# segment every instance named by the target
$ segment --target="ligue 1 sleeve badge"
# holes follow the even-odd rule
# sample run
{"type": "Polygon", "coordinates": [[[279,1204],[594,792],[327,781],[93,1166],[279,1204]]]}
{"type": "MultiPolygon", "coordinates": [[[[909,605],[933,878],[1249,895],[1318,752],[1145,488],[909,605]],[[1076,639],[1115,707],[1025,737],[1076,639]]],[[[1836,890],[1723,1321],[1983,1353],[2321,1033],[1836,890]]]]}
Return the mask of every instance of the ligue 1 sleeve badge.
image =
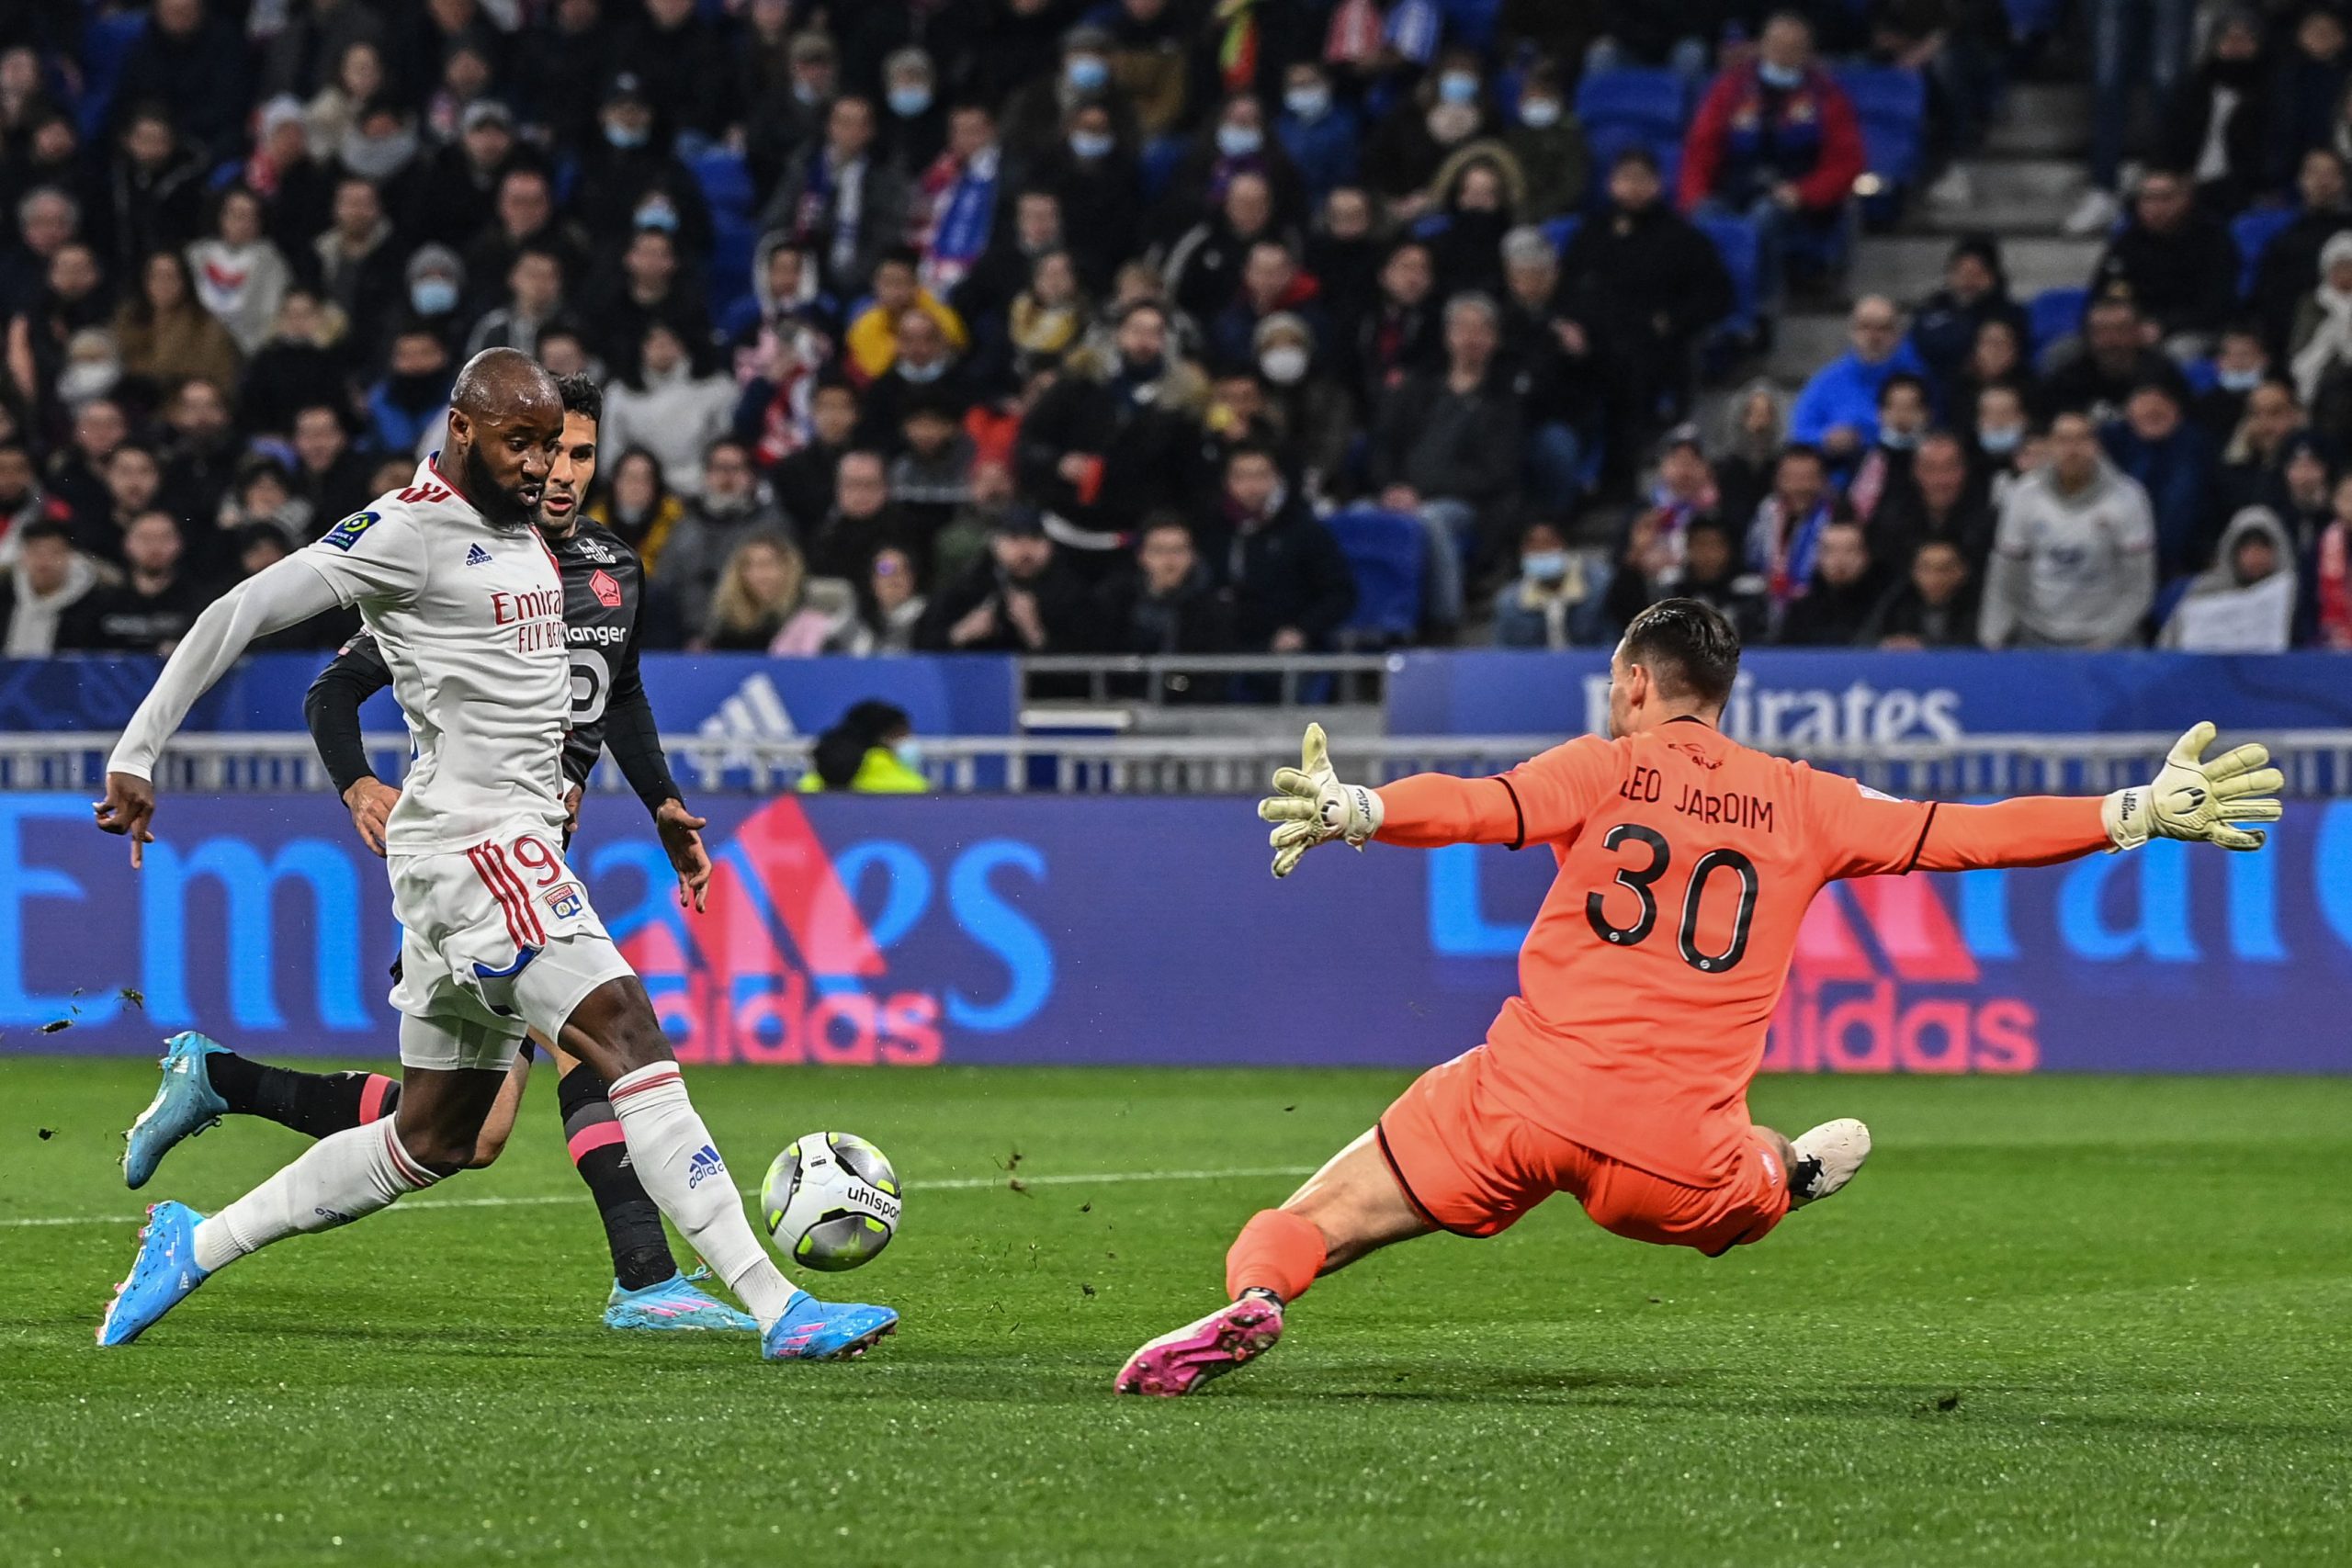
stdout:
{"type": "Polygon", "coordinates": [[[320,543],[348,553],[363,534],[380,521],[380,514],[373,511],[361,511],[340,521],[322,537],[320,543]]]}
{"type": "Polygon", "coordinates": [[[622,591],[616,581],[605,571],[600,569],[594,572],[589,581],[589,586],[599,603],[606,608],[617,608],[622,601],[622,591]]]}

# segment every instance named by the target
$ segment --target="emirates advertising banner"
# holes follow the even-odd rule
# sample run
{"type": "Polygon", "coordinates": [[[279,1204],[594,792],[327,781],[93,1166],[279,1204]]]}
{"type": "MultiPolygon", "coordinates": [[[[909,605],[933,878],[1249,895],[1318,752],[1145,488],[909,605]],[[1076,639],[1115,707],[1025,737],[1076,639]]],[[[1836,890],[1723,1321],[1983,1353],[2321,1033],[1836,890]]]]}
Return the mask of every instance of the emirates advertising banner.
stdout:
{"type": "MultiPolygon", "coordinates": [[[[627,795],[592,799],[571,865],[642,976],[685,1061],[912,1068],[941,1063],[1429,1065],[1477,1042],[1514,981],[1514,952],[1551,879],[1551,856],[1491,849],[1322,851],[1283,884],[1269,877],[1263,829],[1242,798],[789,796],[704,801],[718,873],[707,913],[683,914],[650,822],[627,795]]],[[[2050,869],[1853,882],[1827,888],[1808,913],[1764,1066],[1804,1072],[2343,1072],[2352,1060],[2352,802],[2296,805],[2265,852],[2237,856],[2170,842],[2050,869]]],[[[258,1055],[392,1056],[386,966],[397,945],[384,871],[326,795],[164,796],[144,871],[131,871],[123,841],[95,832],[79,795],[0,794],[0,1053],[153,1053],[163,1035],[193,1027],[258,1055]]]]}

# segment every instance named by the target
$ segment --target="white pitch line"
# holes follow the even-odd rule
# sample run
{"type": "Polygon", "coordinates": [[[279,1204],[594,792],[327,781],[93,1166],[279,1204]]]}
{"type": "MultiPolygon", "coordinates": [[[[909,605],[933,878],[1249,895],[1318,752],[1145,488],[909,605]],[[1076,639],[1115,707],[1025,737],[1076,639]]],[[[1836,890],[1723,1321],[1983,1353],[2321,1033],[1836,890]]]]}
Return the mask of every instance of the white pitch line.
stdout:
{"type": "MultiPolygon", "coordinates": [[[[1019,1180],[1023,1188],[1303,1177],[1314,1173],[1314,1166],[1275,1167],[1015,1176],[1009,1173],[989,1177],[908,1181],[908,1190],[975,1190],[1007,1188],[1012,1180],[1019,1180]]],[[[547,1206],[582,1201],[583,1192],[560,1194],[419,1199],[392,1205],[389,1213],[547,1206]]],[[[102,1215],[0,1217],[0,1230],[84,1225],[133,1225],[144,1215],[102,1215]]],[[[742,1197],[755,1197],[757,1190],[744,1190],[742,1197]]]]}

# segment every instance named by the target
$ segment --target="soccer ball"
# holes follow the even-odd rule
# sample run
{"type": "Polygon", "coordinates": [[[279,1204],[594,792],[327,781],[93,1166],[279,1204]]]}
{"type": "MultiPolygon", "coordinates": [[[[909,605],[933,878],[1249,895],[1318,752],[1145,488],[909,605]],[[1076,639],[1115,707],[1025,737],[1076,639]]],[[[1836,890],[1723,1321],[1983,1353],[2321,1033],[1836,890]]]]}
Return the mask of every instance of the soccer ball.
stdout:
{"type": "Polygon", "coordinates": [[[858,1267],[876,1258],[892,1238],[901,1210],[900,1188],[891,1164],[877,1147],[854,1134],[817,1131],[797,1139],[774,1160],[762,1185],[763,1212],[774,1243],[794,1265],[820,1271],[842,1271],[858,1267]]]}

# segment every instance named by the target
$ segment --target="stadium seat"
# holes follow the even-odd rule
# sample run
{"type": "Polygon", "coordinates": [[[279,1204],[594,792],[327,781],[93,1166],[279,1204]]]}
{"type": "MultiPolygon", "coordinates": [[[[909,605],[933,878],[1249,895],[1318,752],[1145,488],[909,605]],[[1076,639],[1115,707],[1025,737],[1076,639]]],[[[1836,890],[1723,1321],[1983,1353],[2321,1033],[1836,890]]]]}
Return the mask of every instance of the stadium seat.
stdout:
{"type": "Polygon", "coordinates": [[[1684,78],[1670,69],[1642,67],[1608,70],[1586,75],[1577,87],[1575,110],[1589,139],[1602,128],[1637,132],[1640,140],[1651,142],[1680,141],[1690,114],[1689,86],[1684,78]]]}
{"type": "Polygon", "coordinates": [[[1581,229],[1583,219],[1579,215],[1570,214],[1550,220],[1542,224],[1542,231],[1556,253],[1564,253],[1581,229]]]}
{"type": "Polygon", "coordinates": [[[2066,7],[2064,0],[2005,0],[2005,8],[2008,20],[2012,39],[2020,45],[2034,41],[2056,31],[2063,22],[2066,7]]]}
{"type": "Polygon", "coordinates": [[[1716,248],[1733,285],[1735,303],[1733,312],[1716,328],[1716,334],[1751,340],[1758,328],[1760,301],[1759,241],[1753,226],[1745,219],[1735,217],[1702,217],[1693,220],[1716,248]]]}
{"type": "Polygon", "coordinates": [[[702,153],[688,161],[691,171],[715,219],[722,212],[748,219],[752,214],[754,191],[746,161],[741,152],[720,147],[702,153]]]}
{"type": "Polygon", "coordinates": [[[1439,0],[1442,19],[1442,38],[1447,46],[1464,46],[1487,53],[1493,39],[1502,0],[1439,0]]]}
{"type": "Polygon", "coordinates": [[[2044,289],[2034,297],[2029,306],[2030,354],[2037,361],[2052,344],[2078,331],[2090,292],[2083,287],[2062,287],[2044,289]]]}
{"type": "Polygon", "coordinates": [[[1343,639],[1351,646],[1377,646],[1411,640],[1419,623],[1422,606],[1424,557],[1427,536],[1418,517],[1375,508],[1355,508],[1334,514],[1327,522],[1349,562],[1357,584],[1357,607],[1342,629],[1343,639]]]}
{"type": "Polygon", "coordinates": [[[1890,196],[1918,180],[1924,160],[1925,85],[1920,73],[1911,69],[1845,67],[1835,72],[1836,79],[1853,103],[1864,143],[1866,168],[1879,178],[1883,195],[1890,196]]]}
{"type": "Polygon", "coordinates": [[[147,11],[142,7],[117,12],[101,12],[92,16],[84,29],[81,63],[84,84],[78,116],[79,130],[85,141],[101,136],[121,70],[147,25],[147,11]]]}
{"type": "Polygon", "coordinates": [[[2274,239],[2300,216],[2299,209],[2258,209],[2239,214],[2231,221],[2231,231],[2241,261],[2237,290],[2242,299],[2252,297],[2261,257],[2274,239]]]}
{"type": "Polygon", "coordinates": [[[1181,137],[1164,136],[1147,142],[1142,151],[1139,162],[1139,175],[1143,197],[1147,204],[1157,201],[1168,190],[1190,144],[1181,137]]]}
{"type": "Polygon", "coordinates": [[[712,321],[724,320],[731,308],[752,293],[751,269],[761,232],[757,224],[747,218],[714,209],[711,253],[708,264],[708,289],[712,321]]]}

